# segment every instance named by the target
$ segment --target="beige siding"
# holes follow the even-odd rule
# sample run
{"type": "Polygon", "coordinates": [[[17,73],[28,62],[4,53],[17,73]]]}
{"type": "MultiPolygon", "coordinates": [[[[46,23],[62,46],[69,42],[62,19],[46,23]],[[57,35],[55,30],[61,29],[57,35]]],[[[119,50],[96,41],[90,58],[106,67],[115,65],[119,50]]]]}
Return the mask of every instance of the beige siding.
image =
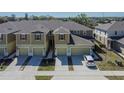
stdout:
{"type": "Polygon", "coordinates": [[[8,54],[13,53],[16,49],[16,42],[14,41],[12,42],[11,42],[7,44],[7,48],[8,54]]]}
{"type": "Polygon", "coordinates": [[[0,44],[6,44],[6,34],[3,34],[3,40],[0,40],[0,44]]]}
{"type": "Polygon", "coordinates": [[[67,55],[67,51],[66,50],[68,49],[64,48],[57,48],[57,55],[67,55]]]}
{"type": "Polygon", "coordinates": [[[72,48],[71,51],[71,55],[82,55],[89,54],[90,53],[90,49],[88,48],[72,48]]]}
{"type": "Polygon", "coordinates": [[[35,34],[32,33],[31,36],[31,44],[44,44],[44,35],[45,34],[41,35],[41,40],[35,40],[35,34]]]}
{"type": "Polygon", "coordinates": [[[70,39],[70,34],[65,34],[65,40],[59,40],[59,34],[55,34],[54,37],[55,43],[58,44],[65,44],[69,43],[70,39]]]}
{"type": "Polygon", "coordinates": [[[41,48],[34,48],[33,51],[33,55],[38,56],[42,56],[43,54],[43,49],[41,48]]]}
{"type": "Polygon", "coordinates": [[[9,43],[15,41],[16,39],[14,34],[8,34],[7,37],[7,43],[9,43]]]}
{"type": "Polygon", "coordinates": [[[0,48],[0,56],[3,56],[4,54],[4,48],[0,48]]]}
{"type": "Polygon", "coordinates": [[[27,40],[20,40],[20,34],[17,34],[16,37],[17,42],[16,40],[17,44],[30,44],[30,34],[27,34],[27,40]]]}
{"type": "Polygon", "coordinates": [[[28,55],[28,48],[19,48],[19,55],[28,55]]]}

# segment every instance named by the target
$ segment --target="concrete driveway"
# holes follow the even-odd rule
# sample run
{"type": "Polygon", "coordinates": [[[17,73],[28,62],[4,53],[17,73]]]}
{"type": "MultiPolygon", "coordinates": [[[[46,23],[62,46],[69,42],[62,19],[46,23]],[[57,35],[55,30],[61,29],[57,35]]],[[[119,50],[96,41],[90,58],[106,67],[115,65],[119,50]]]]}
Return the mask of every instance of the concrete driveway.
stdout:
{"type": "Polygon", "coordinates": [[[17,59],[17,64],[15,65],[20,66],[25,62],[25,61],[28,57],[29,56],[18,56],[17,59]]]}
{"type": "Polygon", "coordinates": [[[84,71],[82,72],[87,71],[97,71],[99,69],[93,69],[89,68],[86,66],[86,62],[84,60],[82,56],[75,55],[74,57],[74,55],[70,58],[72,58],[72,60],[74,71],[84,71]]]}
{"type": "Polygon", "coordinates": [[[56,57],[55,66],[55,71],[68,71],[68,61],[67,56],[58,56],[56,57]]]}
{"type": "Polygon", "coordinates": [[[43,58],[40,56],[33,56],[29,62],[25,67],[24,71],[37,71],[38,67],[42,61],[43,58]]]}

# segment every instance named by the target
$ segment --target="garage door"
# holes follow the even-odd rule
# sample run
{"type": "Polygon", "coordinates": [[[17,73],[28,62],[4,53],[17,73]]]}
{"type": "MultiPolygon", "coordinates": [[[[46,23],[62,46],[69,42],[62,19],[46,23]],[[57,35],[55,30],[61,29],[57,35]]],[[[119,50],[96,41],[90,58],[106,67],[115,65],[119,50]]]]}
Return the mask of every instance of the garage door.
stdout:
{"type": "Polygon", "coordinates": [[[66,51],[68,49],[64,48],[57,48],[57,55],[66,55],[67,54],[66,51]]]}
{"type": "Polygon", "coordinates": [[[20,48],[19,51],[19,55],[28,55],[28,48],[20,48]]]}
{"type": "Polygon", "coordinates": [[[4,55],[4,48],[0,48],[0,55],[4,55]]]}
{"type": "Polygon", "coordinates": [[[90,50],[89,48],[72,48],[71,50],[71,54],[74,55],[84,55],[89,54],[90,50]]]}
{"type": "Polygon", "coordinates": [[[44,55],[43,54],[43,49],[41,48],[34,48],[33,51],[33,55],[40,56],[44,55]]]}

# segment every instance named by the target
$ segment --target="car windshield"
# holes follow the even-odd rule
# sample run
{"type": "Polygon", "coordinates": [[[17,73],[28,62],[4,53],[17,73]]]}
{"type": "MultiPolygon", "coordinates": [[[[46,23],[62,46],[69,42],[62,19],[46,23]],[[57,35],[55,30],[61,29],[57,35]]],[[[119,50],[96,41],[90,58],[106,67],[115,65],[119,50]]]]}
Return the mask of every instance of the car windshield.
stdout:
{"type": "Polygon", "coordinates": [[[88,62],[93,62],[93,60],[88,60],[88,62]]]}

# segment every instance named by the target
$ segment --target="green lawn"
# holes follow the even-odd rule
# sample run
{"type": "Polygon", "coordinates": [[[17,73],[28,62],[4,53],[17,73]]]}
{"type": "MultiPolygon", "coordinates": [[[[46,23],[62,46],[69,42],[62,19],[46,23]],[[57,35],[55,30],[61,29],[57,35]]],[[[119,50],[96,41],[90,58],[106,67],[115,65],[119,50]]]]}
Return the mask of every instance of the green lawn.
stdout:
{"type": "Polygon", "coordinates": [[[54,71],[55,69],[55,60],[44,60],[40,63],[43,63],[39,65],[41,66],[38,67],[38,71],[54,71]]]}
{"type": "Polygon", "coordinates": [[[95,49],[96,47],[95,51],[101,56],[103,60],[98,62],[95,63],[97,63],[97,67],[101,70],[105,71],[112,70],[116,70],[123,71],[124,70],[124,66],[123,67],[118,66],[115,64],[115,60],[121,61],[123,65],[124,65],[124,59],[122,58],[114,52],[106,49],[103,47],[101,48],[99,44],[99,42],[95,41],[94,42],[95,46],[96,44],[95,49]]]}
{"type": "Polygon", "coordinates": [[[124,59],[123,59],[118,55],[112,51],[106,51],[108,52],[104,54],[104,58],[103,61],[97,62],[97,67],[101,70],[116,70],[123,71],[124,70],[124,66],[123,67],[117,66],[115,63],[114,65],[115,60],[117,60],[121,61],[123,65],[124,65],[124,59]]]}
{"type": "Polygon", "coordinates": [[[107,53],[106,53],[102,56],[103,60],[104,61],[97,62],[97,67],[101,70],[116,70],[123,71],[124,70],[124,66],[123,67],[117,66],[115,63],[114,65],[115,60],[117,60],[121,61],[123,65],[124,65],[124,59],[123,59],[118,55],[112,51],[107,51],[107,53]],[[103,56],[104,56],[104,57],[103,58],[103,56]]]}
{"type": "Polygon", "coordinates": [[[106,78],[108,78],[110,80],[124,80],[124,76],[106,76],[106,78]]]}
{"type": "Polygon", "coordinates": [[[35,76],[35,79],[38,80],[51,80],[53,76],[35,76]]]}

